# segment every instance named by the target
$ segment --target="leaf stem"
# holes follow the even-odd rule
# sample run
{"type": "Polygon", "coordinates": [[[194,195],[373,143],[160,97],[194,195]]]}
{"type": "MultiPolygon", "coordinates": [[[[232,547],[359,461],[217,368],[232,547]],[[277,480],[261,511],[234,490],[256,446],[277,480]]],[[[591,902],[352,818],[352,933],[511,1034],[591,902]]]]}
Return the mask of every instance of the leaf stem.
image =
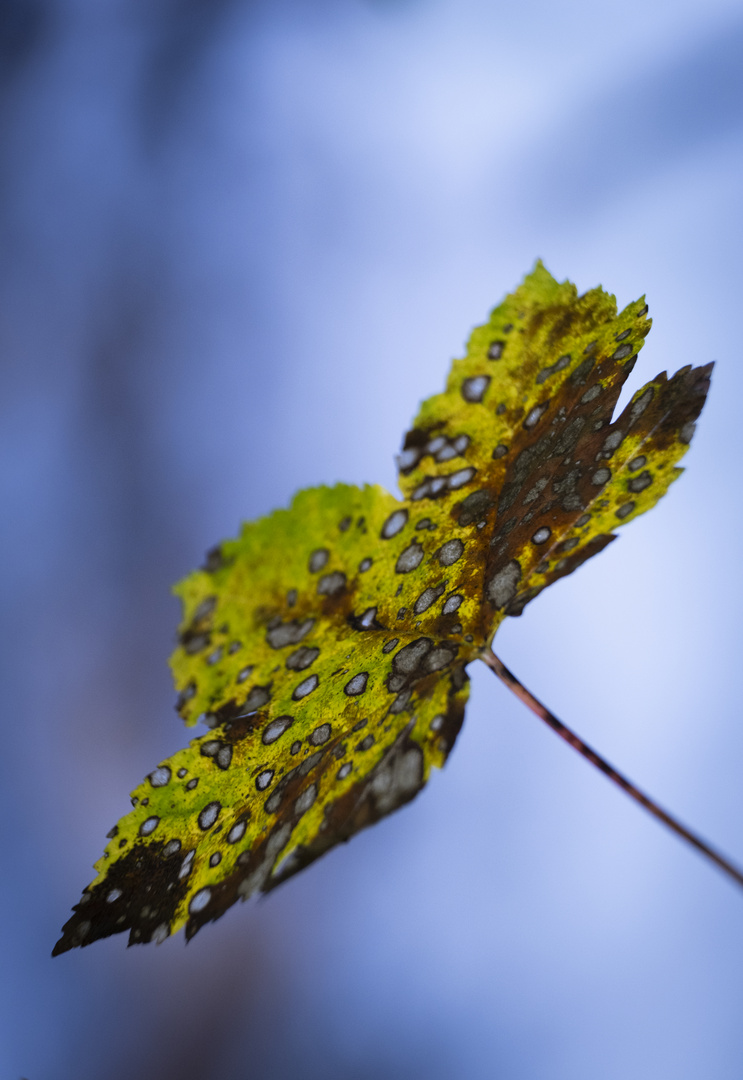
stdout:
{"type": "Polygon", "coordinates": [[[743,872],[699,837],[688,829],[639,789],[567,727],[536,698],[522,684],[488,647],[481,654],[481,659],[507,687],[556,733],[650,813],[717,866],[739,885],[743,887],[743,872]]]}

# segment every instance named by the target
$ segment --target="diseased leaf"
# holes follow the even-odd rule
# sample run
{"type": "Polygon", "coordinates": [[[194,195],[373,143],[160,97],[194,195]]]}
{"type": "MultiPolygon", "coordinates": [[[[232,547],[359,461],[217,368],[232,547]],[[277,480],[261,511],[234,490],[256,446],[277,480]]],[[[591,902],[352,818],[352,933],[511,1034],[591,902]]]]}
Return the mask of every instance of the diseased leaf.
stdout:
{"type": "Polygon", "coordinates": [[[571,283],[558,284],[540,264],[471,336],[466,357],[453,363],[445,392],[425,401],[399,457],[401,501],[377,487],[320,487],[299,492],[289,508],[244,526],[240,537],[210,551],[205,566],[177,586],[185,612],[172,664],[181,715],[190,725],[202,718],[212,729],[156,768],[133,793],[134,808],[109,834],[110,842],[54,953],[127,929],[131,943],[162,940],[185,924],[187,938],[238,900],[271,889],[332,847],[412,799],[449,754],[461,726],[468,692],[465,666],[483,652],[506,615],[516,615],[547,585],[568,574],[615,539],[613,530],[655,504],[676,477],[708,389],[711,365],[660,376],[639,391],[614,423],[611,414],[651,324],[643,298],[617,315],[614,298],[597,288],[580,297],[571,283]]]}

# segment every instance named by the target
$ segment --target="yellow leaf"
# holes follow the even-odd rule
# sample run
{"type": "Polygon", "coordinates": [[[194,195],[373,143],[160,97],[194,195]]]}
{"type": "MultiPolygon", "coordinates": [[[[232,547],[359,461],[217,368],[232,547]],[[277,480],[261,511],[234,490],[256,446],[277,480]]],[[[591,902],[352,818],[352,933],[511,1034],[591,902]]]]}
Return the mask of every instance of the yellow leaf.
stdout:
{"type": "Polygon", "coordinates": [[[614,539],[614,529],[655,504],[676,477],[708,389],[711,366],[657,376],[611,421],[619,394],[650,328],[644,297],[617,315],[614,297],[597,288],[579,297],[573,284],[559,284],[540,264],[471,336],[465,358],[453,363],[445,392],[424,402],[399,456],[401,501],[377,486],[318,488],[299,492],[289,508],[244,526],[240,536],[210,551],[205,565],[177,586],[184,606],[179,645],[171,660],[181,714],[189,725],[200,719],[212,729],[156,768],[133,793],[134,808],[109,834],[110,843],[54,952],[129,929],[131,942],[161,941],[185,924],[188,938],[238,900],[273,888],[336,844],[412,799],[449,755],[462,723],[467,695],[466,665],[483,652],[506,615],[517,615],[543,588],[571,572],[614,539]]]}

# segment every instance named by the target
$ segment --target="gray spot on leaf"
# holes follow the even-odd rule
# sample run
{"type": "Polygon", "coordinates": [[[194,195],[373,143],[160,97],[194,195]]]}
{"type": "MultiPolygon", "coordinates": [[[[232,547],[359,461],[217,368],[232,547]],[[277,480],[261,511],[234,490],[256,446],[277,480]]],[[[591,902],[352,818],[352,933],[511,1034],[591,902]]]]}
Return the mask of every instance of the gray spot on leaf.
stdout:
{"type": "Polygon", "coordinates": [[[483,488],[469,494],[463,501],[459,513],[458,520],[459,526],[466,526],[483,518],[494,504],[494,497],[488,489],[483,488]]]}
{"type": "Polygon", "coordinates": [[[149,835],[153,832],[160,822],[160,818],[156,816],[151,816],[143,822],[139,829],[139,835],[144,837],[149,835]]]}
{"type": "Polygon", "coordinates": [[[434,672],[442,670],[452,662],[456,656],[456,648],[445,646],[439,646],[428,652],[424,659],[423,664],[424,669],[428,672],[434,672]]]}
{"type": "Polygon", "coordinates": [[[456,490],[471,482],[477,471],[474,467],[466,467],[450,475],[446,480],[447,486],[452,490],[456,490]]]}
{"type": "Polygon", "coordinates": [[[489,376],[481,375],[465,379],[462,384],[461,390],[462,396],[467,403],[481,403],[491,380],[489,376]]]}
{"type": "Polygon", "coordinates": [[[634,424],[644,412],[652,400],[654,393],[654,388],[651,386],[646,389],[633,403],[630,408],[630,425],[634,424]]]}
{"type": "Polygon", "coordinates": [[[414,605],[414,614],[421,614],[433,605],[438,598],[442,595],[445,590],[445,585],[441,584],[435,587],[428,587],[419,596],[414,605]]]}
{"type": "Polygon", "coordinates": [[[454,538],[443,544],[437,553],[439,562],[442,566],[447,567],[452,565],[460,559],[464,551],[464,544],[460,539],[454,538]]]}
{"type": "Polygon", "coordinates": [[[290,655],[286,661],[286,667],[291,670],[299,671],[304,670],[313,664],[320,652],[319,648],[315,647],[302,646],[290,655]]]}
{"type": "Polygon", "coordinates": [[[384,524],[381,533],[382,539],[390,539],[399,533],[408,521],[408,511],[403,509],[394,511],[387,519],[384,524]]]}
{"type": "Polygon", "coordinates": [[[294,804],[295,813],[301,815],[308,811],[316,800],[317,794],[317,788],[316,784],[312,784],[299,795],[294,804]]]}
{"type": "Polygon", "coordinates": [[[344,692],[350,696],[357,696],[365,692],[368,680],[368,672],[361,672],[354,676],[344,687],[344,692]]]}
{"type": "Polygon", "coordinates": [[[221,811],[221,804],[217,801],[212,801],[206,805],[198,815],[198,823],[200,828],[205,831],[211,828],[216,821],[221,811]]]}
{"type": "Polygon", "coordinates": [[[291,644],[297,644],[307,635],[314,625],[314,619],[310,618],[301,622],[295,620],[285,623],[279,620],[267,632],[266,639],[273,649],[279,649],[291,644]]]}
{"type": "Polygon", "coordinates": [[[599,384],[595,384],[587,390],[582,396],[580,400],[582,404],[586,404],[596,399],[600,394],[602,390],[602,386],[599,384]]]}
{"type": "Polygon", "coordinates": [[[260,772],[255,781],[256,787],[259,791],[265,790],[270,784],[274,775],[274,770],[267,769],[260,772]]]}
{"type": "Polygon", "coordinates": [[[319,681],[318,675],[314,674],[308,677],[299,684],[295,689],[292,696],[294,700],[299,700],[305,697],[317,688],[319,681]]]}
{"type": "Polygon", "coordinates": [[[228,843],[233,844],[238,842],[243,836],[246,830],[247,825],[245,821],[241,821],[232,826],[226,837],[228,843]]]}
{"type": "Polygon", "coordinates": [[[424,550],[421,544],[417,541],[413,541],[400,555],[395,566],[395,572],[400,574],[404,573],[408,573],[416,569],[422,561],[424,556],[424,550]]]}
{"type": "Polygon", "coordinates": [[[628,488],[632,493],[639,493],[646,489],[652,482],[652,475],[648,470],[644,470],[640,475],[629,480],[628,488]]]}
{"type": "Polygon", "coordinates": [[[327,563],[329,558],[329,553],[328,549],[322,548],[320,549],[316,549],[310,556],[308,565],[310,573],[316,573],[323,569],[327,563]]]}
{"type": "Polygon", "coordinates": [[[616,430],[607,435],[602,448],[602,453],[604,457],[610,457],[613,453],[621,444],[624,438],[623,432],[616,430]]]}
{"type": "Polygon", "coordinates": [[[502,608],[515,596],[522,574],[521,567],[517,560],[511,560],[506,566],[493,576],[488,585],[488,597],[496,608],[502,608]]]}
{"type": "Polygon", "coordinates": [[[189,912],[193,914],[198,913],[205,909],[211,900],[211,890],[207,887],[201,889],[194,895],[189,904],[189,912]]]}
{"type": "Polygon", "coordinates": [[[310,735],[308,740],[312,745],[317,746],[322,745],[329,740],[331,733],[331,725],[328,723],[324,723],[317,727],[310,735]]]}
{"type": "Polygon", "coordinates": [[[346,577],[344,573],[339,571],[336,571],[322,576],[318,582],[317,590],[318,594],[332,596],[338,595],[343,592],[346,586],[346,577]]]}
{"type": "Polygon", "coordinates": [[[169,783],[172,774],[169,766],[161,765],[150,773],[148,777],[152,786],[156,788],[165,786],[169,783]]]}
{"type": "Polygon", "coordinates": [[[270,690],[270,685],[266,686],[254,686],[250,691],[247,698],[241,708],[240,715],[247,715],[256,711],[264,706],[269,702],[271,697],[270,690]]]}
{"type": "Polygon", "coordinates": [[[287,715],[283,715],[271,721],[264,730],[262,736],[262,741],[265,745],[269,745],[279,739],[294,722],[294,717],[287,715]]]}
{"type": "Polygon", "coordinates": [[[523,423],[523,427],[528,430],[533,429],[537,424],[547,409],[549,402],[546,402],[535,406],[531,409],[523,423]]]}

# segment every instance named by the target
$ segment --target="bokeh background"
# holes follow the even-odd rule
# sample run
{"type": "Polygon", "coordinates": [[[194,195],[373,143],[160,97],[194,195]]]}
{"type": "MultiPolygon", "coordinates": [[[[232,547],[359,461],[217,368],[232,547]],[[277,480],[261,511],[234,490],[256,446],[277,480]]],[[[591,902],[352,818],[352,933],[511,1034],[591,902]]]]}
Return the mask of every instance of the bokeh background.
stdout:
{"type": "Polygon", "coordinates": [[[474,671],[468,720],[448,765],[415,803],[329,856],[263,902],[237,908],[194,940],[127,950],[120,936],[51,961],[50,950],[134,784],[188,737],[176,715],[167,665],[179,609],[168,588],[242,521],[286,504],[297,487],[338,480],[395,484],[393,454],[420,398],[438,390],[470,330],[541,256],[556,277],[612,289],[622,305],[646,291],[655,325],[631,386],[663,369],[718,360],[713,389],[682,479],[654,512],[625,529],[619,542],[502,627],[498,653],[545,702],[640,784],[730,853],[743,860],[741,673],[743,378],[740,361],[743,134],[743,8],[738,0],[519,0],[4,0],[0,5],[0,278],[2,622],[2,804],[0,1075],[11,1080],[596,1080],[740,1080],[743,1057],[743,894],[636,808],[528,713],[484,668],[474,671]]]}

